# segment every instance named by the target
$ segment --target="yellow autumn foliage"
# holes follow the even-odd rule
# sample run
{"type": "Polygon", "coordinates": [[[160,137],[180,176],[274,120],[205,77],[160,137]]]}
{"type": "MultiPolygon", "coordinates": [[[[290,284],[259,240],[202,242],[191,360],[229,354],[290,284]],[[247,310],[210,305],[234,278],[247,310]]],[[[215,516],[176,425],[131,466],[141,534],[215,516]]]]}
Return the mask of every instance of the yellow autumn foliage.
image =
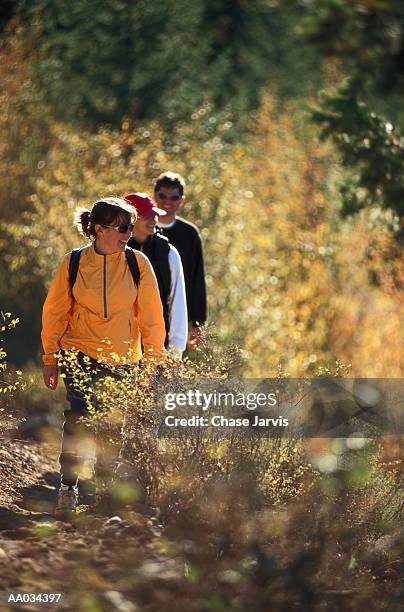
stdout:
{"type": "MultiPolygon", "coordinates": [[[[183,216],[199,225],[204,243],[210,314],[220,344],[236,343],[245,351],[244,376],[272,376],[280,371],[294,375],[310,375],[324,367],[334,368],[337,361],[350,367],[350,375],[396,377],[403,376],[403,333],[401,324],[403,269],[387,213],[370,209],[351,220],[340,220],[337,184],[342,172],[332,147],[320,143],[315,128],[309,125],[304,113],[295,103],[279,107],[275,98],[265,94],[260,109],[241,134],[207,104],[170,133],[158,121],[134,125],[123,117],[120,131],[102,127],[96,132],[56,122],[30,79],[27,63],[20,73],[17,69],[26,57],[15,41],[10,42],[5,69],[9,71],[2,94],[3,108],[2,123],[8,127],[6,142],[0,151],[0,174],[13,197],[2,196],[0,207],[3,222],[0,233],[4,278],[10,280],[7,297],[19,294],[21,287],[46,287],[64,253],[83,242],[73,225],[73,210],[78,206],[88,207],[98,198],[111,194],[123,196],[127,191],[151,191],[155,177],[166,168],[181,173],[188,181],[183,216]],[[30,156],[24,145],[24,134],[28,134],[30,156]]],[[[32,304],[39,311],[41,303],[32,304]]]]}

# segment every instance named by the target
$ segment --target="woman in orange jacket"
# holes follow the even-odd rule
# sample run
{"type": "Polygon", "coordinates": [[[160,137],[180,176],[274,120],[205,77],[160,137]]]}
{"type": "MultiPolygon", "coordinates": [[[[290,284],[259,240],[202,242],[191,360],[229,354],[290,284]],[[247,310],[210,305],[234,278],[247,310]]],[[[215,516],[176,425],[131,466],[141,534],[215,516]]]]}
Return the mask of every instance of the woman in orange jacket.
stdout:
{"type": "MultiPolygon", "coordinates": [[[[106,198],[95,203],[90,211],[80,210],[77,214],[77,223],[83,234],[92,240],[91,244],[81,250],[76,276],[72,282],[71,253],[65,256],[51,284],[43,309],[42,341],[44,352],[44,383],[50,389],[55,390],[58,382],[58,357],[68,351],[76,351],[76,366],[94,381],[102,376],[111,375],[111,365],[119,358],[120,362],[131,363],[139,361],[142,357],[160,359],[164,354],[165,328],[162,307],[156,277],[149,261],[142,253],[133,251],[128,254],[126,245],[131,235],[135,210],[123,200],[118,198],[106,198]],[[137,279],[128,262],[133,261],[134,254],[137,279]]],[[[60,458],[61,478],[57,509],[62,512],[75,510],[78,498],[78,477],[83,458],[80,454],[80,444],[85,428],[79,418],[88,413],[84,390],[76,387],[72,375],[65,371],[64,378],[70,407],[65,413],[62,447],[60,458]]]]}

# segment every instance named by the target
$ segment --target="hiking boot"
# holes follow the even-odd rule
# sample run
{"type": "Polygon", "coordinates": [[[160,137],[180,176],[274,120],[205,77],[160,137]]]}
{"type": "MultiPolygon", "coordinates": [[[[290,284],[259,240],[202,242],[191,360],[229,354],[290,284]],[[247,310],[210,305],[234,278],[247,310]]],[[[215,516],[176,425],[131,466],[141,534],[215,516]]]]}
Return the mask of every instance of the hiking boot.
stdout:
{"type": "Polygon", "coordinates": [[[74,486],[61,484],[59,491],[57,504],[55,510],[56,515],[61,515],[75,513],[78,502],[78,489],[77,485],[74,486]]]}

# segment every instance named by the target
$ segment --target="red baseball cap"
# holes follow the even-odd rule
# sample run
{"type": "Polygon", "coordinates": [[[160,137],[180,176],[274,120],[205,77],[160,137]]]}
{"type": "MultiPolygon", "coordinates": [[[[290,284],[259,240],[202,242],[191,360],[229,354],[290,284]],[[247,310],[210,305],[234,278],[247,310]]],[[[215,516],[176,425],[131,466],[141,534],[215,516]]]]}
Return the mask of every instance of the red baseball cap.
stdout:
{"type": "Polygon", "coordinates": [[[155,202],[145,193],[131,193],[126,195],[124,199],[130,204],[135,207],[136,211],[140,216],[151,217],[158,215],[166,215],[167,213],[163,210],[155,206],[155,202]]]}

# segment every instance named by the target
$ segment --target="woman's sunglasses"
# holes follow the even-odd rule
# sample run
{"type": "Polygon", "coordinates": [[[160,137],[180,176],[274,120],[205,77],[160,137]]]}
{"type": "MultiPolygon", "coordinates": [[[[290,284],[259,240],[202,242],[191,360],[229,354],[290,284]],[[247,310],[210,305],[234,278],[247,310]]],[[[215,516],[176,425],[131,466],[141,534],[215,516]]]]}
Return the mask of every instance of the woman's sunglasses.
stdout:
{"type": "Polygon", "coordinates": [[[121,224],[117,226],[102,225],[104,226],[102,227],[113,229],[118,231],[119,233],[124,234],[128,232],[128,231],[132,232],[134,227],[134,226],[133,222],[129,224],[121,224]]]}
{"type": "Polygon", "coordinates": [[[164,200],[168,199],[174,202],[178,201],[181,197],[181,196],[177,194],[175,195],[168,195],[162,192],[157,192],[157,195],[159,199],[164,200]]]}

